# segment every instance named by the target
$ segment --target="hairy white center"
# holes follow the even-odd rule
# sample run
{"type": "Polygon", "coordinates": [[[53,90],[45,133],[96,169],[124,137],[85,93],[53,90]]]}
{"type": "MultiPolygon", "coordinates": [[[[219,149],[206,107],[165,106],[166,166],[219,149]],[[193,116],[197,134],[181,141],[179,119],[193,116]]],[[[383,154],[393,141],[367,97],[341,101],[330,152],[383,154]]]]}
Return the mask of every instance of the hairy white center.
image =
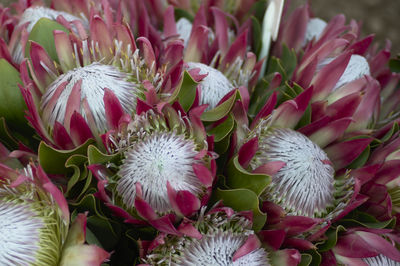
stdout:
{"type": "Polygon", "coordinates": [[[0,265],[29,265],[34,264],[36,260],[35,256],[39,247],[40,231],[43,226],[43,222],[38,218],[36,218],[34,213],[25,205],[19,205],[1,201],[0,199],[0,265]]]}
{"type": "Polygon", "coordinates": [[[252,266],[264,266],[269,265],[267,254],[265,250],[261,248],[256,249],[249,253],[233,261],[233,257],[236,251],[244,244],[248,237],[248,235],[235,233],[228,231],[219,231],[210,233],[204,236],[199,240],[194,240],[185,248],[176,265],[207,266],[211,265],[230,266],[237,266],[241,265],[252,266]]]}
{"type": "Polygon", "coordinates": [[[210,106],[205,110],[209,110],[215,108],[220,100],[228,93],[234,88],[231,82],[227,79],[223,73],[216,69],[208,66],[204,64],[195,62],[187,62],[189,69],[193,69],[197,68],[200,69],[200,74],[207,74],[207,76],[200,82],[201,86],[201,93],[200,104],[207,104],[210,106]]]}
{"type": "Polygon", "coordinates": [[[51,20],[56,20],[58,16],[62,15],[67,21],[71,21],[78,20],[82,21],[82,19],[66,12],[56,10],[40,6],[35,6],[37,7],[33,7],[27,8],[21,16],[20,20],[18,25],[22,25],[26,23],[30,23],[27,26],[27,31],[30,32],[35,24],[42,18],[47,18],[51,20]]]}
{"type": "Polygon", "coordinates": [[[286,163],[272,178],[270,188],[267,193],[266,199],[274,202],[280,205],[289,213],[311,217],[324,212],[328,206],[332,205],[334,198],[334,170],[325,152],[318,146],[300,133],[290,129],[273,129],[268,135],[259,137],[259,150],[254,159],[249,165],[254,169],[266,163],[274,161],[280,161],[286,163]]]}
{"type": "Polygon", "coordinates": [[[57,121],[63,124],[66,111],[68,107],[67,103],[74,86],[78,81],[82,80],[81,89],[81,103],[80,110],[76,110],[87,120],[88,115],[84,109],[83,101],[87,101],[90,111],[90,115],[94,118],[95,125],[100,132],[107,131],[107,122],[105,117],[104,92],[104,88],[110,89],[116,96],[119,100],[125,112],[130,113],[135,108],[136,98],[136,85],[128,80],[128,74],[119,71],[116,67],[109,65],[104,65],[96,62],[86,66],[74,69],[58,77],[48,88],[42,98],[41,106],[44,115],[43,118],[51,127],[57,121]],[[57,94],[57,90],[63,83],[68,83],[59,96],[57,94]],[[54,104],[54,99],[57,102],[54,104]]]}
{"type": "Polygon", "coordinates": [[[321,36],[322,33],[327,25],[327,23],[323,20],[319,18],[311,18],[308,22],[307,24],[305,37],[303,42],[303,46],[304,46],[309,42],[315,38],[315,40],[318,40],[321,36]]]}
{"type": "Polygon", "coordinates": [[[184,47],[186,47],[190,38],[191,33],[192,29],[192,23],[187,19],[183,17],[176,22],[177,32],[180,36],[181,40],[182,38],[184,42],[184,47]]]}
{"type": "Polygon", "coordinates": [[[379,255],[374,257],[364,258],[363,260],[367,265],[372,266],[400,266],[400,262],[395,261],[383,255],[379,255]]]}
{"type": "Polygon", "coordinates": [[[173,209],[170,205],[167,192],[167,180],[175,190],[186,190],[196,194],[201,193],[202,185],[193,170],[192,166],[195,161],[196,150],[195,143],[191,140],[184,137],[173,132],[155,132],[130,146],[132,147],[125,153],[126,158],[118,173],[121,178],[118,182],[117,189],[118,193],[122,198],[125,205],[129,208],[133,207],[136,192],[135,183],[138,182],[142,185],[143,193],[143,197],[150,205],[155,210],[161,213],[169,212],[173,209]]]}

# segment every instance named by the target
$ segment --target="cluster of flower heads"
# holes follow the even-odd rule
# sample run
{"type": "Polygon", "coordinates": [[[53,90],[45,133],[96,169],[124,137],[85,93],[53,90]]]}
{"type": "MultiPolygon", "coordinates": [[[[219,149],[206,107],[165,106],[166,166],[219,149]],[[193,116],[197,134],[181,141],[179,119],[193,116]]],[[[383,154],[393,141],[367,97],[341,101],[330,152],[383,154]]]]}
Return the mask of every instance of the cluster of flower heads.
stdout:
{"type": "Polygon", "coordinates": [[[34,1],[20,0],[7,7],[0,6],[0,92],[2,96],[0,115],[0,265],[376,265],[400,265],[400,135],[400,88],[399,58],[391,58],[389,41],[383,48],[373,42],[373,35],[361,37],[359,24],[340,15],[327,22],[312,16],[308,4],[291,11],[283,0],[222,1],[166,0],[145,1],[137,0],[72,0],[34,1]]]}

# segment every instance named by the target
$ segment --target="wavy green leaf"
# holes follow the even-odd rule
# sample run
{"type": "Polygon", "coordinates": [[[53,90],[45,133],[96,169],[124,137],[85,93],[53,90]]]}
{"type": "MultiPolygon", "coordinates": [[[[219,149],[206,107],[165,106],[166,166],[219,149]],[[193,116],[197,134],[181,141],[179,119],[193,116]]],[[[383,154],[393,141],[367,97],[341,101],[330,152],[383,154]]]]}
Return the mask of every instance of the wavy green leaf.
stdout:
{"type": "Polygon", "coordinates": [[[232,208],[236,211],[253,211],[253,230],[257,232],[262,229],[267,219],[266,214],[262,213],[259,208],[259,201],[258,197],[254,192],[247,189],[242,189],[222,190],[218,188],[215,192],[215,196],[217,200],[222,200],[224,205],[232,208]]]}
{"type": "Polygon", "coordinates": [[[69,158],[74,155],[82,155],[86,156],[88,146],[96,141],[92,140],[94,139],[89,139],[83,144],[79,146],[72,150],[58,150],[43,142],[40,143],[38,152],[39,160],[40,164],[47,173],[52,174],[66,174],[72,170],[66,167],[66,163],[69,158]]]}
{"type": "Polygon", "coordinates": [[[232,188],[244,188],[249,189],[258,195],[260,195],[262,191],[266,188],[271,181],[271,177],[267,175],[261,174],[254,174],[250,173],[243,168],[238,161],[238,156],[236,156],[228,163],[227,170],[226,181],[228,186],[232,188]]]}
{"type": "Polygon", "coordinates": [[[203,113],[201,117],[201,120],[206,122],[210,122],[217,121],[221,119],[227,115],[232,108],[237,98],[240,97],[239,93],[234,93],[224,102],[212,109],[203,113]]]}

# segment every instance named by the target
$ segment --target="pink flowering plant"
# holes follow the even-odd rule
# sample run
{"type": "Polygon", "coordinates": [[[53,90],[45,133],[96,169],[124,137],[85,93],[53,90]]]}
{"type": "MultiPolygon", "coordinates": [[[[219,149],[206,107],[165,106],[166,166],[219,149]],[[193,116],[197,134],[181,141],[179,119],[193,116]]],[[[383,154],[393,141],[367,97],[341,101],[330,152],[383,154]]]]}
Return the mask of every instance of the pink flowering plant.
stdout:
{"type": "Polygon", "coordinates": [[[390,40],[382,45],[374,41],[373,35],[362,36],[360,23],[338,14],[327,22],[313,15],[309,3],[291,9],[287,0],[229,1],[160,0],[36,1],[18,0],[8,6],[0,6],[0,203],[0,265],[319,265],[400,265],[400,127],[400,59],[392,56],[390,40]]]}

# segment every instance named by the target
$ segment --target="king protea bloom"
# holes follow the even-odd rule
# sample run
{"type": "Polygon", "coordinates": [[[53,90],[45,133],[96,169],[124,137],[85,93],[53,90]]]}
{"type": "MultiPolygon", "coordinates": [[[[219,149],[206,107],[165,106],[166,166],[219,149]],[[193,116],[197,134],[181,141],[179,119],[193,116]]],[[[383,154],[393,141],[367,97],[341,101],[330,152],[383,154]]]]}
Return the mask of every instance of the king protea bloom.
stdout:
{"type": "Polygon", "coordinates": [[[386,221],[394,217],[400,218],[400,171],[399,167],[400,157],[400,142],[399,133],[397,132],[388,141],[383,143],[372,152],[367,163],[363,172],[358,174],[363,178],[368,175],[367,181],[362,183],[361,192],[369,197],[367,201],[360,207],[361,210],[369,213],[377,219],[381,221],[386,221]]]}
{"type": "MultiPolygon", "coordinates": [[[[24,1],[20,1],[13,6],[17,12],[15,17],[18,22],[15,26],[8,44],[8,47],[13,60],[16,64],[20,64],[25,56],[25,48],[27,44],[29,34],[35,25],[40,19],[45,18],[53,21],[57,21],[70,24],[72,26],[78,21],[87,28],[88,26],[88,10],[87,12],[88,5],[87,1],[83,1],[74,8],[76,10],[68,9],[72,12],[66,12],[61,9],[50,8],[40,4],[39,2],[32,6],[32,3],[24,1]],[[82,7],[86,5],[86,8],[82,7]]],[[[68,3],[67,6],[75,4],[64,1],[58,1],[65,3],[56,5],[57,6],[63,6],[63,4],[68,3]]],[[[74,29],[77,33],[77,29],[75,26],[74,29]]]]}
{"type": "MultiPolygon", "coordinates": [[[[115,119],[115,129],[104,136],[105,144],[110,154],[106,158],[117,155],[119,159],[112,164],[98,165],[93,165],[89,167],[99,180],[98,186],[100,198],[111,208],[126,219],[134,222],[140,217],[146,220],[153,226],[162,231],[176,232],[172,224],[177,219],[185,216],[189,217],[198,211],[200,207],[206,204],[210,195],[216,169],[213,153],[209,152],[204,128],[200,120],[200,116],[205,107],[198,107],[192,110],[187,114],[176,104],[174,105],[177,109],[165,104],[158,112],[148,108],[142,110],[132,117],[127,114],[115,119]]],[[[139,107],[145,105],[141,103],[139,107]]]]}
{"type": "Polygon", "coordinates": [[[160,234],[155,241],[149,245],[146,257],[142,260],[149,265],[255,265],[295,265],[300,262],[300,253],[294,250],[281,250],[277,252],[270,252],[261,247],[261,242],[251,229],[252,223],[251,216],[247,213],[236,213],[231,209],[222,207],[213,209],[204,215],[204,208],[196,221],[185,221],[179,226],[186,229],[184,234],[179,236],[173,235],[160,234]]]}
{"type": "Polygon", "coordinates": [[[1,232],[0,237],[3,244],[0,249],[0,265],[99,265],[109,257],[108,253],[96,246],[85,245],[86,216],[82,214],[78,215],[73,224],[69,227],[70,217],[67,202],[57,187],[53,185],[41,168],[31,164],[23,170],[19,171],[11,169],[4,165],[0,165],[0,212],[1,232]]]}
{"type": "Polygon", "coordinates": [[[248,25],[243,25],[240,29],[236,20],[235,34],[228,26],[226,14],[216,7],[210,7],[214,18],[213,29],[209,26],[206,17],[206,10],[203,5],[196,14],[193,24],[187,21],[191,25],[184,25],[180,22],[176,23],[174,19],[174,11],[172,7],[167,8],[164,15],[164,31],[163,33],[165,38],[182,38],[185,44],[184,59],[187,68],[196,81],[200,83],[200,103],[209,105],[208,109],[214,108],[225,95],[236,88],[243,87],[247,91],[252,89],[256,82],[261,65],[257,60],[255,54],[251,52],[247,52],[248,38],[248,25]]]}
{"type": "Polygon", "coordinates": [[[397,232],[387,229],[350,228],[338,237],[336,244],[330,251],[322,253],[322,260],[321,265],[355,265],[371,266],[386,265],[399,265],[400,261],[400,252],[396,247],[399,243],[397,232]]]}
{"type": "Polygon", "coordinates": [[[363,119],[353,124],[349,130],[357,130],[378,128],[399,116],[399,99],[396,87],[400,79],[400,74],[389,71],[388,62],[390,55],[390,42],[388,42],[382,50],[378,50],[376,44],[372,46],[373,34],[361,39],[360,34],[360,25],[353,20],[346,26],[346,18],[342,15],[336,15],[328,24],[316,18],[310,18],[309,6],[305,5],[297,9],[282,23],[278,40],[274,47],[274,55],[280,57],[283,43],[296,51],[299,62],[290,80],[297,83],[306,88],[312,85],[316,94],[313,98],[314,105],[321,110],[325,108],[324,104],[332,102],[357,92],[364,94],[359,110],[364,110],[355,117],[363,119]],[[371,104],[375,105],[372,109],[371,104]],[[368,112],[363,112],[368,109],[368,112]]]}
{"type": "MultiPolygon", "coordinates": [[[[113,109],[107,106],[103,99],[106,88],[113,92],[119,100],[124,112],[130,113],[136,108],[136,98],[144,96],[144,86],[141,81],[147,80],[155,90],[159,90],[164,80],[157,70],[154,52],[148,40],[142,37],[137,40],[142,47],[140,55],[128,26],[103,19],[97,15],[93,15],[90,20],[90,33],[88,37],[82,23],[76,22],[75,26],[79,29],[78,36],[70,29],[69,33],[62,31],[54,30],[54,37],[57,60],[53,61],[43,47],[31,41],[30,56],[31,60],[21,63],[21,74],[24,85],[22,90],[28,109],[28,120],[36,130],[43,140],[57,148],[70,149],[81,144],[90,138],[98,138],[98,135],[104,133],[110,128],[106,118],[113,115],[113,109]],[[28,66],[30,74],[26,72],[28,66]]],[[[168,84],[173,86],[175,81],[168,77],[168,84]]]]}
{"type": "MultiPolygon", "coordinates": [[[[297,224],[310,224],[302,233],[312,230],[317,224],[325,225],[342,217],[350,211],[364,202],[367,198],[359,194],[359,181],[346,167],[364,151],[373,139],[368,137],[346,138],[345,133],[351,122],[351,112],[344,112],[343,108],[348,108],[348,105],[335,107],[336,113],[321,120],[312,121],[302,126],[297,126],[311,100],[313,94],[312,87],[300,93],[295,99],[283,102],[274,110],[277,99],[275,92],[264,107],[253,121],[247,136],[237,155],[232,160],[227,172],[227,184],[232,187],[247,187],[257,191],[264,202],[262,208],[269,216],[267,224],[276,224],[273,228],[283,230],[287,227],[295,226],[291,233],[298,229],[297,224]],[[270,182],[265,188],[261,187],[254,188],[253,180],[248,180],[246,185],[239,177],[236,171],[246,171],[256,175],[266,175],[271,177],[270,182]]],[[[258,182],[255,177],[254,182],[258,182]]]]}

